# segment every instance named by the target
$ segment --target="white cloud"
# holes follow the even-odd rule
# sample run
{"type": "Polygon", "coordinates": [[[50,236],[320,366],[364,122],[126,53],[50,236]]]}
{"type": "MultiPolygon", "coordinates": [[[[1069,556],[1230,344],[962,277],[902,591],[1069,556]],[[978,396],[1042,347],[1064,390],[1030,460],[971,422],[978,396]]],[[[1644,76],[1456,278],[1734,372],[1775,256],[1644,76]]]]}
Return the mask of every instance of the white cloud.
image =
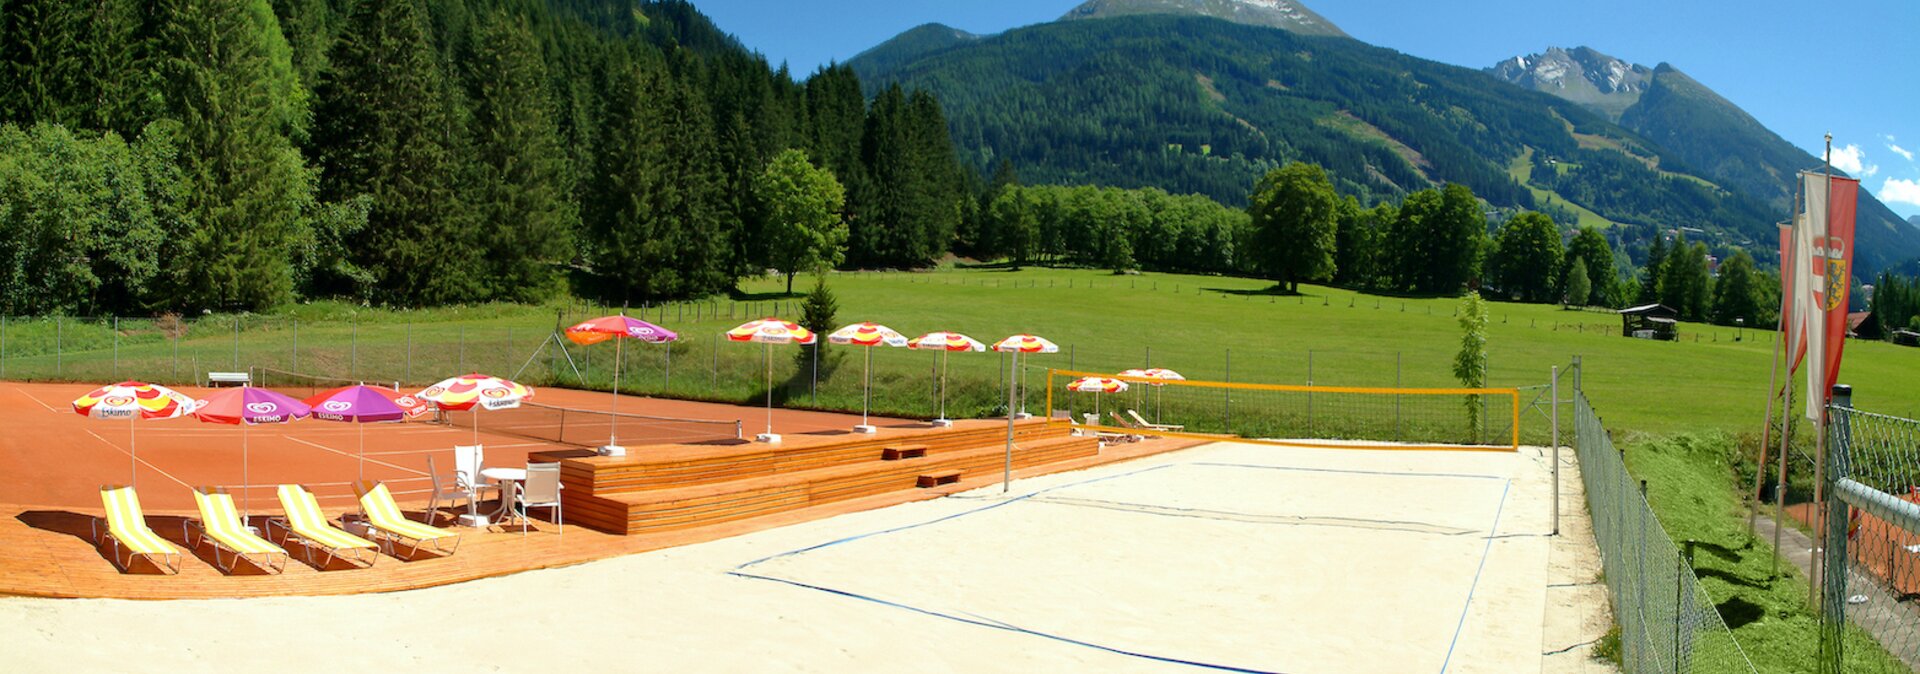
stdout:
{"type": "Polygon", "coordinates": [[[1832,166],[1852,176],[1865,177],[1870,177],[1878,173],[1878,165],[1866,164],[1865,153],[1856,145],[1850,144],[1843,147],[1833,149],[1831,159],[1832,166]]]}
{"type": "Polygon", "coordinates": [[[1889,142],[1887,145],[1888,149],[1901,156],[1909,162],[1915,161],[1915,153],[1896,144],[1889,142]]]}
{"type": "Polygon", "coordinates": [[[1901,203],[1920,207],[1920,180],[1910,180],[1887,178],[1882,184],[1876,195],[1881,201],[1889,203],[1901,203]]]}

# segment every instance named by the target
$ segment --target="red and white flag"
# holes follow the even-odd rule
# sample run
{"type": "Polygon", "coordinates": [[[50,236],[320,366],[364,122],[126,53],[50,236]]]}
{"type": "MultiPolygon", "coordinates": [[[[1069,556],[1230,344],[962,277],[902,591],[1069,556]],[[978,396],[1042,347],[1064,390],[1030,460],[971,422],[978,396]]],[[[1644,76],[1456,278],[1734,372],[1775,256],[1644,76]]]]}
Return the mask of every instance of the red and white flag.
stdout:
{"type": "Polygon", "coordinates": [[[1796,223],[1793,247],[1795,267],[1793,274],[1794,301],[1793,316],[1805,326],[1805,348],[1794,353],[1813,353],[1807,369],[1807,418],[1820,420],[1833,384],[1837,379],[1845,343],[1846,317],[1852,274],[1851,262],[1853,250],[1858,180],[1812,173],[1801,173],[1806,209],[1796,223]]]}

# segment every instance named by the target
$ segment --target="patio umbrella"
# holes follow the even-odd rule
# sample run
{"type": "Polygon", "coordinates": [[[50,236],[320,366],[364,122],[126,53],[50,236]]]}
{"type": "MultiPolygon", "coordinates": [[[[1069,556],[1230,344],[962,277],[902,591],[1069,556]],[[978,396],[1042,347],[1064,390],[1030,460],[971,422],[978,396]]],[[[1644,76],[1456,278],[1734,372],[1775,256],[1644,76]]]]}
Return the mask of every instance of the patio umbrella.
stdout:
{"type": "MultiPolygon", "coordinates": [[[[1059,349],[1057,345],[1043,338],[1029,334],[1015,334],[995,343],[992,348],[996,351],[1011,354],[1008,391],[1008,422],[1006,448],[1003,476],[1003,493],[1010,489],[1012,452],[1013,448],[1016,390],[1020,381],[1019,356],[1024,353],[1057,353],[1059,349]]],[[[1024,415],[1024,396],[1020,394],[1021,408],[1020,414],[1024,415]]]]}
{"type": "Polygon", "coordinates": [[[1178,372],[1163,368],[1148,368],[1144,369],[1128,369],[1117,374],[1124,377],[1134,377],[1158,381],[1145,382],[1156,388],[1154,413],[1155,421],[1158,422],[1160,407],[1157,393],[1166,381],[1184,381],[1186,378],[1178,372]]]}
{"type": "Polygon", "coordinates": [[[241,426],[243,463],[242,514],[243,523],[250,510],[250,484],[249,461],[250,447],[247,428],[252,425],[286,423],[309,416],[310,406],[302,401],[267,389],[248,386],[219,391],[199,401],[193,415],[203,422],[241,426]]]}
{"type": "Polygon", "coordinates": [[[870,322],[863,322],[846,326],[828,335],[829,342],[834,344],[867,347],[863,377],[863,410],[862,423],[853,429],[858,433],[871,434],[877,431],[868,421],[868,409],[870,404],[872,347],[880,346],[895,347],[906,347],[909,340],[903,335],[885,326],[870,322]]]}
{"type": "Polygon", "coordinates": [[[767,431],[756,437],[756,442],[779,443],[780,437],[773,433],[772,417],[771,346],[775,344],[789,344],[802,345],[813,344],[818,340],[811,330],[797,324],[772,317],[768,317],[743,324],[727,332],[726,336],[729,341],[759,343],[765,346],[766,377],[767,431]]]}
{"type": "Polygon", "coordinates": [[[393,389],[363,385],[353,385],[324,391],[304,400],[311,407],[313,419],[355,423],[358,427],[359,442],[357,478],[364,480],[364,423],[394,422],[421,417],[429,411],[429,407],[416,398],[393,389]]]}
{"type": "Polygon", "coordinates": [[[981,352],[986,348],[981,342],[959,333],[939,331],[926,334],[909,341],[908,348],[919,350],[931,350],[939,352],[939,375],[938,379],[939,401],[939,415],[932,425],[939,427],[952,426],[952,421],[946,418],[945,405],[947,353],[968,351],[981,352]]]}
{"type": "Polygon", "coordinates": [[[125,419],[129,421],[130,486],[137,486],[137,459],[134,427],[132,422],[137,419],[166,419],[191,414],[197,402],[185,395],[163,386],[134,381],[125,381],[121,383],[99,387],[71,402],[75,413],[94,419],[125,419]]]}
{"type": "Polygon", "coordinates": [[[498,410],[518,407],[521,401],[533,397],[533,389],[513,381],[479,373],[471,373],[444,380],[417,393],[414,397],[432,403],[437,409],[449,411],[473,410],[476,414],[473,425],[473,444],[478,445],[478,410],[498,410]]]}
{"type": "Polygon", "coordinates": [[[1127,382],[1107,377],[1090,376],[1076,379],[1066,385],[1069,391],[1096,393],[1095,420],[1099,422],[1100,398],[1101,394],[1123,392],[1129,389],[1127,382]]]}
{"type": "Polygon", "coordinates": [[[584,346],[614,339],[616,344],[616,358],[613,371],[612,411],[616,413],[610,416],[611,425],[608,448],[618,447],[617,436],[619,384],[622,343],[628,339],[636,339],[649,343],[665,343],[677,340],[677,334],[659,326],[622,314],[597,318],[579,323],[566,329],[565,334],[570,341],[584,346]]]}

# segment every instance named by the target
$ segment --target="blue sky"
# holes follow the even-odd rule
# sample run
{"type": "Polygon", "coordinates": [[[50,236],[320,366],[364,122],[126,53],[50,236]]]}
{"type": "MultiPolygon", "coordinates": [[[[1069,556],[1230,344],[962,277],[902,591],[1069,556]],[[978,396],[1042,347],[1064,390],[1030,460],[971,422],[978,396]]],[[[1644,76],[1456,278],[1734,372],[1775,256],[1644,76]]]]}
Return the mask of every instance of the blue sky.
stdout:
{"type": "MultiPolygon", "coordinates": [[[[1847,0],[1826,5],[1768,0],[1612,0],[1608,2],[1563,3],[1534,0],[1475,0],[1463,4],[1407,0],[1303,0],[1307,5],[1362,41],[1437,61],[1476,68],[1552,46],[1586,46],[1648,67],[1665,60],[1735,102],[1786,139],[1818,156],[1825,132],[1833,132],[1837,164],[1864,179],[1864,185],[1905,218],[1920,211],[1920,113],[1920,2],[1909,0],[1847,0]],[[1831,45],[1824,56],[1816,45],[1831,45]]],[[[1071,0],[694,0],[718,25],[775,62],[785,61],[802,76],[829,61],[846,59],[913,26],[934,21],[977,33],[990,33],[1055,19],[1078,3],[1071,0]]]]}

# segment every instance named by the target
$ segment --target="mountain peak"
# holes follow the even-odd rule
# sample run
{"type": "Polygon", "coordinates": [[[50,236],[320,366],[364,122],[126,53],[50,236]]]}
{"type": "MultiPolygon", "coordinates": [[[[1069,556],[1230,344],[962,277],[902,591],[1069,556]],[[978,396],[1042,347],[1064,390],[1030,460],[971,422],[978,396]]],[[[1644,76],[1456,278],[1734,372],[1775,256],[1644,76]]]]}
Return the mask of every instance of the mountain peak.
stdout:
{"type": "Polygon", "coordinates": [[[1497,77],[1517,85],[1549,93],[1597,109],[1617,122],[1622,113],[1636,102],[1646,89],[1654,71],[1647,67],[1622,60],[1584,46],[1568,49],[1550,47],[1544,52],[1504,60],[1485,70],[1497,77]]]}
{"type": "Polygon", "coordinates": [[[1277,28],[1304,35],[1348,37],[1341,29],[1296,0],[1088,0],[1061,17],[1062,21],[1148,14],[1170,14],[1206,16],[1244,24],[1277,28]]]}

